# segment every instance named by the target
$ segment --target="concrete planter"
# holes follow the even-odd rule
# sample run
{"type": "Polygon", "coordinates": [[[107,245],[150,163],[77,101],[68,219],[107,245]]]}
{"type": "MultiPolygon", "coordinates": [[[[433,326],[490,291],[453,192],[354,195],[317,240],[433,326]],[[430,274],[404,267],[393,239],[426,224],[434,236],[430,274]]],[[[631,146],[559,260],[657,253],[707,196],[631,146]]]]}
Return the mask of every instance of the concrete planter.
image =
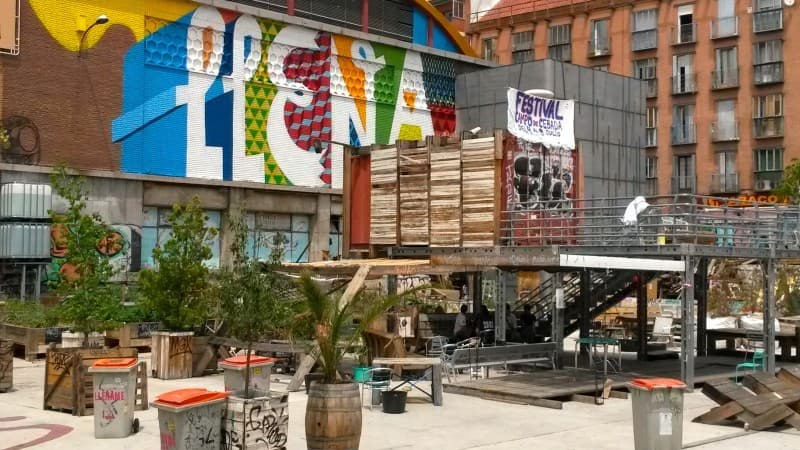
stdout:
{"type": "Polygon", "coordinates": [[[5,339],[0,339],[0,392],[6,392],[12,388],[13,384],[13,342],[5,339]]]}
{"type": "Polygon", "coordinates": [[[264,449],[286,449],[288,432],[288,393],[255,391],[255,397],[248,399],[243,397],[244,391],[235,391],[227,398],[227,406],[222,425],[222,448],[234,448],[243,450],[264,449]]]}

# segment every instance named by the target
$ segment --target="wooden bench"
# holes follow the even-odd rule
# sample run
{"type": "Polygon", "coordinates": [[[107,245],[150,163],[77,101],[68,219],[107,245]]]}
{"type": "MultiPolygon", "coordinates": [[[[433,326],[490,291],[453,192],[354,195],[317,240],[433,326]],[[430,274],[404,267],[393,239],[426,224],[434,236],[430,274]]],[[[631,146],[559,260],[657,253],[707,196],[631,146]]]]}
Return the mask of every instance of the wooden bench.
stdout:
{"type": "Polygon", "coordinates": [[[555,369],[556,344],[550,343],[522,344],[514,344],[490,347],[473,347],[457,348],[450,354],[443,354],[442,358],[447,376],[449,381],[451,372],[455,377],[458,369],[471,368],[484,368],[487,379],[489,367],[503,365],[506,369],[509,364],[520,364],[546,362],[555,369]]]}

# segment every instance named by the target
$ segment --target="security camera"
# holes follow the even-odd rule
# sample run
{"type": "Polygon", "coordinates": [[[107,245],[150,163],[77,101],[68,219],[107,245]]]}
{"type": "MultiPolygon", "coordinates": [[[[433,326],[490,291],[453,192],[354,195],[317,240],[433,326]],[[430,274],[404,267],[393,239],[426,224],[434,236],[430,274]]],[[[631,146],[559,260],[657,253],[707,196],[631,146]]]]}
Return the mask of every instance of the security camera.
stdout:
{"type": "Polygon", "coordinates": [[[481,127],[476,127],[471,129],[470,128],[470,133],[475,134],[479,133],[481,131],[481,127]]]}

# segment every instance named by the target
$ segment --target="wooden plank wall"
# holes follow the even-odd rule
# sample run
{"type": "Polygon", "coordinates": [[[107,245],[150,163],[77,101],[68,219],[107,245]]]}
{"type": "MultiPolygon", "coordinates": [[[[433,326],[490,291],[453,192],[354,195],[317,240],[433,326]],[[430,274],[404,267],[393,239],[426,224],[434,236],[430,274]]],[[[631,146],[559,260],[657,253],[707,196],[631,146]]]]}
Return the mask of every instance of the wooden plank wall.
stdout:
{"type": "Polygon", "coordinates": [[[398,158],[399,200],[399,221],[400,245],[407,246],[423,246],[429,244],[429,214],[428,210],[429,194],[429,160],[428,147],[425,142],[409,141],[397,141],[398,158]]]}
{"type": "Polygon", "coordinates": [[[457,247],[461,245],[461,143],[457,141],[448,142],[446,138],[437,138],[429,139],[430,151],[430,201],[429,205],[430,225],[430,245],[438,247],[457,247]]]}
{"type": "Polygon", "coordinates": [[[398,211],[398,204],[397,155],[397,150],[395,146],[373,146],[371,151],[370,174],[371,178],[370,223],[370,245],[397,245],[398,211]]]}
{"type": "Polygon", "coordinates": [[[490,247],[494,245],[495,227],[495,210],[496,204],[495,189],[500,189],[495,184],[495,137],[488,137],[462,141],[461,151],[462,171],[462,247],[490,247]]]}

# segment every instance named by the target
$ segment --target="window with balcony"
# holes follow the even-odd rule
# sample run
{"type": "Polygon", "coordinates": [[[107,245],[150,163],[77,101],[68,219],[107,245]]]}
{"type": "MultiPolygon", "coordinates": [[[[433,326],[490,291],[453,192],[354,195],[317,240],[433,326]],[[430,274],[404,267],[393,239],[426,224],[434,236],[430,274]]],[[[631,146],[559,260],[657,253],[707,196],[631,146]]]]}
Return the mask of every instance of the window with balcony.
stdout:
{"type": "Polygon", "coordinates": [[[453,0],[451,12],[452,17],[458,19],[464,19],[464,0],[453,0]]]}
{"type": "Polygon", "coordinates": [[[498,56],[496,53],[496,46],[497,38],[487,38],[482,40],[482,58],[491,61],[498,62],[498,56]]]}
{"type": "Polygon", "coordinates": [[[768,191],[778,186],[783,178],[784,165],[783,161],[784,153],[784,148],[763,148],[754,150],[754,165],[755,185],[754,187],[756,191],[768,191]]]}
{"type": "Polygon", "coordinates": [[[711,189],[712,193],[736,193],[739,191],[738,184],[738,175],[736,172],[736,152],[721,152],[717,154],[718,164],[717,171],[711,174],[711,189]]]}
{"type": "Polygon", "coordinates": [[[777,83],[783,82],[784,77],[783,72],[783,63],[782,40],[771,40],[769,41],[761,42],[754,44],[753,51],[753,72],[754,84],[759,85],[777,83]]]}
{"type": "Polygon", "coordinates": [[[657,96],[656,67],[656,58],[647,58],[645,59],[637,60],[633,61],[633,77],[643,80],[647,80],[646,91],[646,98],[652,98],[657,96]]]}
{"type": "Polygon", "coordinates": [[[657,48],[657,25],[658,9],[650,9],[646,10],[633,12],[632,25],[632,51],[638,51],[657,48]]]}
{"type": "Polygon", "coordinates": [[[711,35],[712,39],[719,39],[738,35],[739,31],[739,26],[738,17],[736,16],[735,7],[736,0],[717,0],[717,6],[718,10],[716,19],[712,19],[711,26],[711,35]]]}
{"type": "Polygon", "coordinates": [[[694,193],[696,189],[695,162],[695,155],[679,155],[674,157],[673,166],[672,191],[674,193],[694,193]]]}
{"type": "Polygon", "coordinates": [[[784,132],[783,103],[783,94],[771,94],[769,95],[754,97],[753,109],[754,125],[754,137],[759,138],[763,138],[782,137],[784,132]]]}
{"type": "Polygon", "coordinates": [[[609,23],[609,19],[592,20],[591,27],[591,38],[589,42],[589,57],[596,57],[610,55],[609,23]]]}
{"type": "Polygon", "coordinates": [[[694,117],[694,105],[674,105],[673,110],[673,120],[671,132],[673,145],[683,145],[696,143],[696,133],[694,117]]]}
{"type": "Polygon", "coordinates": [[[548,30],[548,54],[549,58],[566,62],[571,61],[571,24],[558,25],[550,26],[548,30]]]}
{"type": "Polygon", "coordinates": [[[681,44],[694,43],[696,40],[696,24],[693,18],[693,5],[691,4],[678,6],[677,15],[677,26],[673,30],[673,44],[681,44]]]}
{"type": "Polygon", "coordinates": [[[781,30],[783,27],[783,12],[781,0],[754,0],[753,17],[753,32],[757,33],[781,30]]]}
{"type": "Polygon", "coordinates": [[[522,32],[517,32],[512,34],[512,62],[516,64],[534,60],[533,59],[533,31],[526,31],[522,32]]]}
{"type": "Polygon", "coordinates": [[[737,57],[737,47],[728,47],[726,48],[717,48],[715,51],[715,69],[712,74],[712,87],[715,89],[725,89],[737,87],[739,84],[739,77],[737,57]]]}
{"type": "Polygon", "coordinates": [[[717,121],[712,122],[711,131],[712,141],[719,142],[735,141],[739,139],[738,128],[738,123],[735,118],[735,100],[721,100],[716,102],[717,121]]]}
{"type": "Polygon", "coordinates": [[[672,90],[672,94],[690,94],[696,92],[695,77],[693,70],[693,58],[694,54],[673,55],[673,67],[672,90]]]}
{"type": "Polygon", "coordinates": [[[658,112],[657,107],[652,107],[648,106],[646,109],[646,141],[645,143],[646,147],[657,147],[657,132],[658,112]]]}

